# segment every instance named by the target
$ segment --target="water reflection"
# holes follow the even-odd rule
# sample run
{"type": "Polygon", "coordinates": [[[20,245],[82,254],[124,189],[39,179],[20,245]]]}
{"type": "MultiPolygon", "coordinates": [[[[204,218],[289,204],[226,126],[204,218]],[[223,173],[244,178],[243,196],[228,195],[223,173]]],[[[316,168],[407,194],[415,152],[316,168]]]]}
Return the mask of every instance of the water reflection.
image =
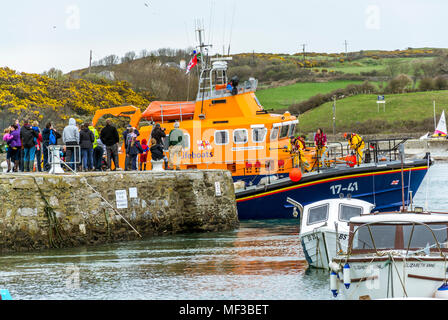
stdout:
{"type": "Polygon", "coordinates": [[[1,257],[0,276],[2,280],[1,287],[8,288],[16,299],[213,299],[292,299],[305,298],[301,282],[308,281],[304,276],[307,265],[303,257],[298,239],[298,226],[296,220],[285,221],[284,220],[242,222],[238,230],[228,232],[169,236],[132,242],[107,245],[94,248],[87,248],[52,250],[37,253],[15,254],[1,257]],[[68,287],[67,282],[74,265],[79,271],[79,288],[68,287]]]}
{"type": "MultiPolygon", "coordinates": [[[[0,257],[0,287],[9,289],[14,299],[218,299],[332,299],[328,286],[328,271],[308,269],[298,238],[299,228],[296,220],[243,221],[238,230],[216,233],[179,235],[150,238],[139,241],[107,245],[96,247],[42,251],[37,253],[15,254],[0,257]],[[76,275],[79,280],[79,288],[76,284],[76,275]]],[[[430,170],[414,199],[414,204],[424,206],[427,202],[430,209],[448,210],[447,197],[448,163],[436,163],[430,170]]]]}

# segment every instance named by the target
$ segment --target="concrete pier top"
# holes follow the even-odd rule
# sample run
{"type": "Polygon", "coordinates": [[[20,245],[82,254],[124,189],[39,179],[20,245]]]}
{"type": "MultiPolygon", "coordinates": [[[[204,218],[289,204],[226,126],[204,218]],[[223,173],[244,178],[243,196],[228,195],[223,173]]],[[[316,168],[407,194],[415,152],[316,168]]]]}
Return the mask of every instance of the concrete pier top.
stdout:
{"type": "Polygon", "coordinates": [[[411,157],[423,157],[427,152],[431,152],[431,157],[435,160],[448,161],[448,139],[440,139],[442,140],[434,139],[421,140],[417,139],[412,139],[405,142],[405,153],[411,157]]]}
{"type": "Polygon", "coordinates": [[[75,174],[71,173],[54,175],[43,173],[16,173],[0,174],[0,200],[2,204],[0,211],[0,252],[19,251],[38,249],[90,245],[114,241],[139,239],[148,236],[186,232],[199,232],[229,230],[238,226],[238,222],[233,183],[230,172],[225,170],[187,170],[181,171],[150,172],[127,171],[83,173],[75,174]]]}

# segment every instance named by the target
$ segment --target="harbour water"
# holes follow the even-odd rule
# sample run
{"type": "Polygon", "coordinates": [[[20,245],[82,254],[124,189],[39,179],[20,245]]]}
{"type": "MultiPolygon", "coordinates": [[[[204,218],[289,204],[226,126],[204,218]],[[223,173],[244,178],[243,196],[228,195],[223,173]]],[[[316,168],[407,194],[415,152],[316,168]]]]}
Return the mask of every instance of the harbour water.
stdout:
{"type": "MultiPolygon", "coordinates": [[[[298,220],[242,221],[238,230],[218,233],[192,234],[159,237],[139,241],[84,248],[42,251],[35,253],[24,253],[0,256],[0,288],[7,288],[14,299],[126,299],[149,299],[223,300],[232,299],[261,300],[332,299],[328,286],[328,272],[318,270],[309,270],[298,240],[298,220]]],[[[436,163],[430,170],[414,199],[415,205],[423,206],[427,203],[431,210],[448,211],[448,201],[446,197],[448,190],[448,163],[436,163]]]]}

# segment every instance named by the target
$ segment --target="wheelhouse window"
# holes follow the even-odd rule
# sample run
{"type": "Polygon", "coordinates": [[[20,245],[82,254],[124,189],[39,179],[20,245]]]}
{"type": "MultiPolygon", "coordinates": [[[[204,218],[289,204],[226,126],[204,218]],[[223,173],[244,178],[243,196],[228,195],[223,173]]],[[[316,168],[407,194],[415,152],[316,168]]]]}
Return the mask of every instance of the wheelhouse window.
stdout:
{"type": "Polygon", "coordinates": [[[327,221],[328,219],[329,204],[325,204],[325,205],[318,206],[310,208],[308,214],[307,224],[310,225],[318,223],[327,221]]]}
{"type": "Polygon", "coordinates": [[[340,204],[339,209],[339,220],[349,222],[352,217],[360,216],[362,213],[362,207],[340,204]]]}
{"type": "Polygon", "coordinates": [[[292,124],[291,124],[289,129],[288,136],[288,137],[294,135],[296,127],[296,124],[294,123],[292,124]]]}
{"type": "Polygon", "coordinates": [[[273,127],[271,131],[271,133],[270,140],[274,141],[275,140],[278,138],[279,128],[278,126],[274,127],[273,127]]]}
{"type": "Polygon", "coordinates": [[[403,226],[403,230],[404,246],[406,248],[424,248],[429,245],[433,248],[437,248],[435,237],[440,244],[445,244],[447,241],[447,224],[428,224],[427,227],[423,225],[407,225],[403,226]]]}
{"type": "Polygon", "coordinates": [[[229,140],[229,134],[227,130],[222,130],[220,131],[215,131],[215,144],[218,145],[224,145],[228,144],[229,140]]]}
{"type": "Polygon", "coordinates": [[[234,143],[237,144],[244,144],[248,142],[248,133],[247,129],[237,129],[233,131],[233,135],[234,143]]]}
{"type": "Polygon", "coordinates": [[[259,143],[264,142],[267,133],[267,129],[265,128],[253,128],[252,131],[252,141],[255,143],[259,143]]]}
{"type": "Polygon", "coordinates": [[[395,248],[396,225],[375,225],[366,225],[359,227],[359,230],[355,234],[353,244],[353,249],[358,250],[386,249],[391,249],[395,248]],[[373,236],[374,245],[372,241],[373,236]]]}
{"type": "Polygon", "coordinates": [[[288,137],[288,133],[289,131],[290,125],[284,125],[281,127],[279,139],[281,139],[287,137],[288,137]]]}

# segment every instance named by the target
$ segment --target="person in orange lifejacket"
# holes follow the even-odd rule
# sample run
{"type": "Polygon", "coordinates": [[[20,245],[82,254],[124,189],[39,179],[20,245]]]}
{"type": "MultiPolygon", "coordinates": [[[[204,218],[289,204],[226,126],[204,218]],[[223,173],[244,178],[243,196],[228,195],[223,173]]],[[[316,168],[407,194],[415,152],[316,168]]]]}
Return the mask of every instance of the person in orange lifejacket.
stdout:
{"type": "Polygon", "coordinates": [[[362,163],[363,157],[363,150],[365,146],[365,142],[363,140],[361,136],[355,133],[344,133],[344,138],[348,141],[350,148],[350,149],[354,150],[356,158],[356,162],[358,165],[362,163]]]}
{"type": "Polygon", "coordinates": [[[293,155],[294,161],[294,167],[298,167],[300,163],[303,167],[303,165],[309,166],[309,165],[306,160],[303,152],[305,149],[305,142],[302,137],[298,136],[299,137],[291,136],[290,137],[288,148],[288,151],[293,155]],[[300,162],[298,164],[297,160],[299,160],[300,158],[300,162]]]}
{"type": "Polygon", "coordinates": [[[295,143],[298,150],[305,150],[306,148],[305,140],[305,136],[298,136],[295,143]]]}

